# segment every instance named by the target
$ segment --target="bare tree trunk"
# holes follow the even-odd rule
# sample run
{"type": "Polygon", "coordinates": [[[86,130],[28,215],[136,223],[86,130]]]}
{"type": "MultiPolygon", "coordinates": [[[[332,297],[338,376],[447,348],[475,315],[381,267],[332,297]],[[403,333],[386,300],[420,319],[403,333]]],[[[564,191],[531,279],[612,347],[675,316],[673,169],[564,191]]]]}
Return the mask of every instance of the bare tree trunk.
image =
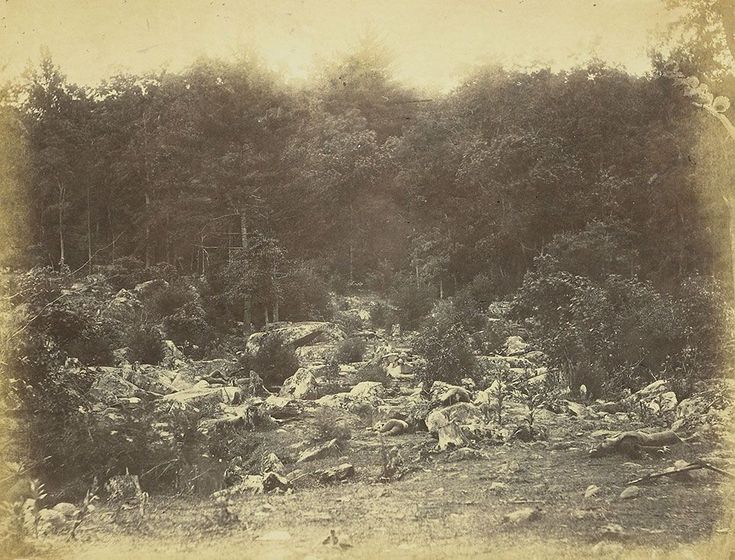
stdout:
{"type": "Polygon", "coordinates": [[[248,249],[248,233],[246,213],[244,209],[240,213],[241,238],[241,245],[244,251],[248,249]]]}
{"type": "Polygon", "coordinates": [[[170,217],[167,213],[166,217],[165,226],[166,231],[165,234],[165,245],[164,249],[165,257],[165,262],[172,265],[171,258],[171,246],[170,223],[170,217]]]}
{"type": "Polygon", "coordinates": [[[59,209],[58,213],[59,235],[59,243],[60,257],[59,264],[60,268],[64,266],[65,262],[65,246],[63,230],[63,210],[65,194],[65,188],[57,178],[59,209]]]}
{"type": "Polygon", "coordinates": [[[440,299],[444,299],[444,296],[443,281],[441,277],[439,279],[439,287],[440,299]]]}
{"type": "Polygon", "coordinates": [[[268,325],[269,323],[269,317],[268,306],[266,303],[264,306],[264,313],[265,321],[265,325],[268,325]]]}
{"type": "Polygon", "coordinates": [[[145,196],[146,222],[145,227],[145,266],[148,267],[151,265],[150,226],[149,221],[149,217],[150,195],[146,189],[145,196]]]}
{"type": "Polygon", "coordinates": [[[273,321],[275,322],[279,322],[279,303],[277,297],[273,305],[273,321]]]}
{"type": "Polygon", "coordinates": [[[353,285],[354,279],[354,250],[352,240],[350,240],[349,245],[349,283],[353,285]]]}
{"type": "Polygon", "coordinates": [[[244,300],[243,311],[243,318],[244,327],[247,331],[252,321],[252,317],[251,304],[249,297],[246,296],[244,300]]]}
{"type": "Polygon", "coordinates": [[[86,193],[87,213],[87,238],[88,260],[88,268],[89,274],[92,274],[93,268],[92,240],[91,225],[91,219],[90,196],[90,187],[87,183],[86,193]]]}

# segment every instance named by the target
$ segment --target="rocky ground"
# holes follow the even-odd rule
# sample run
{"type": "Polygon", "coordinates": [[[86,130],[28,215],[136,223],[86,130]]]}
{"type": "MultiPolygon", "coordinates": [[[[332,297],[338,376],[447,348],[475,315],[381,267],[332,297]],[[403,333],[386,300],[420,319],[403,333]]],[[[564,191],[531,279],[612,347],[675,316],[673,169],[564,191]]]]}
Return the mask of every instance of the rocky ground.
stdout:
{"type": "Polygon", "coordinates": [[[39,511],[38,555],[71,558],[213,558],[225,555],[245,558],[418,557],[615,557],[625,552],[649,557],[715,558],[729,544],[732,519],[725,505],[732,494],[733,455],[729,439],[730,385],[723,381],[704,386],[695,396],[679,401],[665,381],[658,381],[618,402],[591,401],[557,394],[532,402],[523,395],[544,394],[542,388],[522,393],[510,388],[544,387],[549,374],[543,355],[511,336],[503,354],[478,358],[493,375],[479,384],[466,379],[460,387],[438,382],[423,388],[412,373],[419,359],[413,354],[410,334],[363,331],[350,335],[366,342],[364,362],[335,365],[334,354],[345,333],[333,323],[279,323],[249,338],[246,351],[254,354],[269,336],[278,336],[295,347],[301,367],[277,392],[265,388],[256,374],[236,373],[228,359],[191,362],[170,343],[162,366],[130,365],[121,354],[119,367],[99,368],[90,395],[95,403],[91,413],[112,428],[126,417],[122,412],[152,401],[161,416],[155,426],[162,447],[175,438],[167,415],[173,410],[206,410],[197,427],[204,441],[223,424],[252,439],[250,455],[222,464],[204,453],[191,461],[188,485],[177,495],[147,494],[135,475],[114,477],[83,503],[61,503],[39,511]],[[649,474],[685,468],[693,469],[638,482],[649,474]],[[366,371],[385,375],[382,381],[365,381],[366,371]]]}

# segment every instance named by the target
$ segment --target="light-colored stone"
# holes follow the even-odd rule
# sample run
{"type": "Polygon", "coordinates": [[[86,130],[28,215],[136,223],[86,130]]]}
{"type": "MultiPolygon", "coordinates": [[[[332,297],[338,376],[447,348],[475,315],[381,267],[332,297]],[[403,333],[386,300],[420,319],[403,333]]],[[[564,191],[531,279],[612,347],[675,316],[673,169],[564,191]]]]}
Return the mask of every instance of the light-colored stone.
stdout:
{"type": "Polygon", "coordinates": [[[445,450],[451,447],[461,448],[467,445],[467,441],[458,425],[454,422],[450,422],[437,429],[438,440],[438,448],[441,450],[445,450]]]}
{"type": "Polygon", "coordinates": [[[295,348],[322,343],[338,342],[345,339],[345,334],[337,325],[327,322],[298,322],[296,323],[281,323],[275,324],[265,331],[254,333],[249,337],[246,346],[246,351],[251,355],[256,355],[264,340],[269,337],[277,337],[285,344],[295,348]]]}
{"type": "Polygon", "coordinates": [[[636,486],[629,486],[622,491],[620,495],[620,499],[632,499],[637,498],[640,494],[640,488],[636,486]]]}
{"type": "Polygon", "coordinates": [[[349,395],[354,398],[364,398],[371,399],[376,397],[381,398],[385,393],[385,389],[381,382],[363,381],[354,386],[350,391],[349,395]]]}
{"type": "Polygon", "coordinates": [[[289,397],[299,399],[313,400],[319,398],[317,380],[310,369],[302,367],[292,376],[285,380],[279,394],[283,397],[289,397]]]}
{"type": "Polygon", "coordinates": [[[38,513],[37,517],[38,521],[38,533],[41,535],[46,535],[57,534],[63,531],[67,528],[69,521],[66,516],[62,512],[51,509],[41,509],[38,513]]]}
{"type": "Polygon", "coordinates": [[[333,439],[325,443],[308,449],[300,453],[300,454],[296,462],[301,463],[321,459],[334,452],[338,448],[336,439],[333,439]]]}
{"type": "Polygon", "coordinates": [[[319,481],[323,483],[332,483],[346,480],[355,476],[355,470],[353,465],[349,463],[343,463],[335,467],[331,468],[317,473],[319,481]]]}
{"type": "Polygon", "coordinates": [[[305,366],[317,363],[329,363],[335,360],[336,352],[336,344],[323,343],[313,345],[303,346],[296,348],[295,353],[300,365],[305,366]]]}
{"type": "Polygon", "coordinates": [[[80,509],[72,503],[65,502],[60,502],[55,505],[52,509],[61,513],[67,518],[73,518],[80,509]]]}
{"type": "Polygon", "coordinates": [[[505,352],[507,355],[520,354],[526,352],[530,346],[519,336],[511,336],[506,339],[504,347],[505,352]]]}
{"type": "Polygon", "coordinates": [[[520,523],[537,520],[542,516],[538,509],[527,507],[528,508],[523,508],[507,514],[503,518],[503,522],[514,523],[520,523]]]}
{"type": "Polygon", "coordinates": [[[118,374],[108,371],[103,371],[93,383],[88,394],[92,399],[103,402],[107,404],[113,404],[117,402],[122,398],[129,398],[143,395],[142,390],[131,382],[125,380],[118,374]]]}
{"type": "Polygon", "coordinates": [[[225,387],[211,387],[205,382],[200,382],[193,387],[189,389],[168,394],[162,397],[162,401],[176,403],[186,406],[200,406],[209,403],[215,404],[219,403],[223,403],[227,404],[235,402],[239,397],[240,392],[238,388],[229,386],[225,387]]]}

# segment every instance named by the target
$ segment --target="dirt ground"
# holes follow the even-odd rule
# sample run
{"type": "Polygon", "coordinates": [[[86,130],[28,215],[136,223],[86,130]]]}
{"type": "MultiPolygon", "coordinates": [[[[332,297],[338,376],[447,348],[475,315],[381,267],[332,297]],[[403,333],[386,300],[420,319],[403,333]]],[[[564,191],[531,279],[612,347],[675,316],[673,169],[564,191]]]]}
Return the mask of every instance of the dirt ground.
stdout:
{"type": "MultiPolygon", "coordinates": [[[[407,472],[399,481],[377,482],[381,472],[381,443],[377,435],[354,421],[352,439],[330,458],[290,466],[304,471],[295,479],[293,494],[235,495],[229,509],[239,520],[229,523],[216,522],[218,507],[213,498],[152,497],[142,519],[137,509],[123,510],[116,518],[110,506],[102,505],[82,523],[77,541],[53,540],[44,542],[42,557],[67,559],[180,558],[328,559],[333,558],[617,558],[735,558],[731,534],[732,518],[725,505],[733,499],[732,481],[712,471],[694,471],[689,480],[678,481],[666,477],[640,484],[640,496],[622,500],[619,495],[632,479],[669,467],[678,459],[706,458],[712,463],[728,468],[732,454],[721,445],[704,441],[679,444],[659,454],[633,459],[617,455],[590,459],[588,451],[599,425],[560,414],[556,423],[550,421],[548,441],[479,446],[478,452],[435,451],[436,441],[426,432],[385,438],[386,445],[397,448],[407,472]],[[324,486],[307,473],[346,462],[355,466],[356,476],[347,482],[324,486]],[[538,509],[531,519],[515,523],[504,519],[505,515],[523,508],[538,509]],[[321,544],[332,528],[350,547],[321,544]],[[594,497],[583,497],[590,484],[601,488],[594,497]]],[[[297,453],[311,427],[309,415],[264,435],[263,447],[283,455],[297,453]]]]}

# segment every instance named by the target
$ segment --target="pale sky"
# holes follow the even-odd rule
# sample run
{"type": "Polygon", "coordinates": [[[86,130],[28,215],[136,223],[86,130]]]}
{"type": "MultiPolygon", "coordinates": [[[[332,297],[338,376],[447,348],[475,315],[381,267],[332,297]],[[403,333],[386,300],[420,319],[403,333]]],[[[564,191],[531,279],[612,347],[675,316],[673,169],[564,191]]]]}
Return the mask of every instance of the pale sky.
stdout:
{"type": "Polygon", "coordinates": [[[319,63],[349,51],[359,36],[371,31],[379,37],[394,56],[393,70],[396,77],[412,86],[448,90],[477,65],[493,62],[526,66],[541,62],[557,69],[579,64],[594,56],[639,74],[649,69],[650,33],[663,26],[669,16],[660,0],[223,0],[0,0],[0,79],[16,76],[31,62],[37,62],[43,44],[73,82],[91,85],[119,71],[142,72],[166,66],[176,72],[203,55],[228,59],[244,47],[253,51],[271,68],[290,80],[306,79],[319,63]]]}

